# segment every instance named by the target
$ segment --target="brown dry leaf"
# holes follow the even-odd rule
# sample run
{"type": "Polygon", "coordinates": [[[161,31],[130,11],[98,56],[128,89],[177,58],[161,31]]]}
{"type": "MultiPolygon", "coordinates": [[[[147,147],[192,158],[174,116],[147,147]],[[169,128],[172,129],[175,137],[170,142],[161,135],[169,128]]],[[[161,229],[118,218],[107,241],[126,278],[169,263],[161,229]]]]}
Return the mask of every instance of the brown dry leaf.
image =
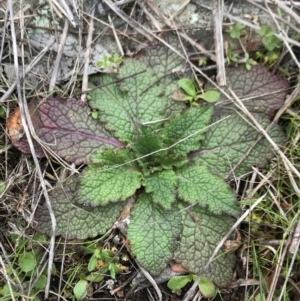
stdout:
{"type": "Polygon", "coordinates": [[[9,134],[11,138],[13,143],[17,142],[18,141],[22,138],[24,134],[23,131],[23,127],[21,122],[21,118],[20,109],[18,108],[16,108],[14,112],[6,119],[6,126],[9,134]]]}

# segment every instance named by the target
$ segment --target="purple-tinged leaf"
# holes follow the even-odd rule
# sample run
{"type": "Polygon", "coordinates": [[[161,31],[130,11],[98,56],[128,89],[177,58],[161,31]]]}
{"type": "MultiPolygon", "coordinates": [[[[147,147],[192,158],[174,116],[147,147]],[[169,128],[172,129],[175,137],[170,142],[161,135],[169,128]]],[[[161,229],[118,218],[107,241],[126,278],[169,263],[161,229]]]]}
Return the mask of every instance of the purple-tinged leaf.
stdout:
{"type": "MultiPolygon", "coordinates": [[[[257,129],[251,126],[246,119],[233,112],[229,118],[225,116],[221,115],[212,120],[216,123],[207,130],[205,137],[202,141],[201,150],[189,154],[190,159],[195,160],[198,164],[207,166],[210,172],[223,178],[234,178],[246,176],[249,171],[251,171],[251,166],[264,167],[269,160],[273,158],[275,154],[269,142],[264,138],[257,142],[258,137],[261,135],[257,129]]],[[[281,128],[275,124],[269,129],[268,133],[273,140],[277,145],[281,145],[285,141],[285,136],[281,128]]],[[[265,129],[271,123],[267,118],[263,118],[255,114],[256,119],[265,129]]]]}
{"type": "MultiPolygon", "coordinates": [[[[103,148],[119,148],[124,146],[124,144],[112,137],[110,133],[102,127],[100,123],[91,117],[91,111],[86,104],[73,98],[65,99],[59,96],[55,97],[50,97],[42,101],[34,100],[28,105],[36,135],[42,144],[67,161],[77,164],[88,163],[93,153],[103,148]]],[[[17,135],[15,133],[22,133],[22,128],[20,128],[20,122],[16,124],[16,118],[21,114],[17,111],[8,119],[7,126],[14,146],[24,153],[30,153],[30,149],[25,136],[17,135]]],[[[38,156],[43,158],[44,154],[42,146],[35,141],[35,149],[38,156]]]]}
{"type": "MultiPolygon", "coordinates": [[[[175,252],[174,259],[177,263],[181,263],[182,266],[194,274],[199,274],[216,247],[232,225],[234,220],[229,216],[224,214],[221,219],[219,215],[214,214],[196,205],[186,210],[181,210],[182,214],[182,219],[183,229],[179,246],[175,252]]],[[[207,277],[219,287],[226,287],[230,282],[232,278],[233,269],[235,265],[235,254],[221,250],[211,263],[206,271],[204,271],[203,276],[207,277]]]]}
{"type": "MultiPolygon", "coordinates": [[[[75,197],[78,184],[78,176],[74,176],[63,183],[61,187],[57,187],[48,194],[51,200],[52,208],[57,222],[56,235],[61,235],[70,239],[74,238],[81,239],[85,239],[89,237],[94,237],[100,234],[104,234],[113,224],[115,222],[123,204],[119,203],[110,204],[105,207],[100,207],[94,208],[87,206],[79,205],[74,202],[75,197]]],[[[51,236],[51,220],[48,209],[45,203],[39,205],[34,215],[35,228],[40,232],[51,236]]]]}
{"type": "MultiPolygon", "coordinates": [[[[260,113],[270,117],[283,105],[289,86],[288,81],[279,75],[272,74],[263,65],[255,65],[248,71],[244,66],[240,66],[228,69],[226,74],[227,84],[241,100],[251,113],[260,113]]],[[[220,111],[223,108],[237,108],[228,99],[221,95],[221,98],[217,104],[217,107],[220,111]]]]}

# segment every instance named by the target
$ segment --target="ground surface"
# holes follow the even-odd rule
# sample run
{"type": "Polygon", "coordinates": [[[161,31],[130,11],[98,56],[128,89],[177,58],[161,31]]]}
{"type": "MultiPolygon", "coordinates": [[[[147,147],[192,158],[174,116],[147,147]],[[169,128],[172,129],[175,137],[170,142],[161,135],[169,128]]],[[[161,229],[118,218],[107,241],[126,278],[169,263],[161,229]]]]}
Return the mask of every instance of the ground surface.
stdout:
{"type": "MultiPolygon", "coordinates": [[[[299,191],[300,175],[299,149],[300,126],[299,78],[300,58],[299,2],[294,1],[294,6],[280,0],[279,7],[266,5],[270,1],[247,1],[243,3],[226,1],[223,8],[217,5],[218,1],[116,1],[78,1],[68,5],[71,10],[55,5],[50,1],[29,1],[23,4],[12,0],[1,4],[1,19],[4,25],[1,33],[0,102],[1,141],[0,145],[0,300],[64,300],[75,300],[82,288],[85,300],[159,300],[159,291],[162,295],[161,300],[208,300],[199,292],[191,291],[192,282],[175,292],[171,291],[164,282],[155,287],[144,279],[145,289],[139,284],[135,287],[138,273],[143,274],[143,270],[130,251],[130,247],[122,228],[109,226],[105,236],[69,240],[60,235],[56,237],[47,236],[36,231],[33,217],[38,204],[45,201],[45,191],[50,191],[74,173],[81,173],[86,164],[71,164],[75,161],[65,162],[56,151],[40,159],[38,141],[25,153],[19,142],[27,132],[34,136],[30,115],[26,109],[31,100],[37,97],[45,99],[50,95],[76,98],[84,102],[87,98],[88,82],[92,75],[100,71],[116,77],[121,64],[117,58],[143,60],[152,45],[168,45],[167,33],[177,37],[177,48],[167,48],[184,55],[182,68],[173,71],[180,79],[182,70],[189,70],[185,75],[190,77],[193,71],[200,85],[211,80],[221,87],[227,78],[229,67],[234,68],[238,65],[250,69],[256,64],[264,65],[271,73],[280,76],[289,83],[289,89],[280,106],[272,113],[271,121],[282,127],[285,137],[284,142],[279,145],[271,141],[268,146],[272,155],[263,169],[254,163],[246,178],[236,178],[230,182],[230,187],[236,194],[245,217],[240,218],[234,234],[226,240],[236,258],[231,280],[229,284],[218,289],[213,300],[280,300],[293,301],[300,300],[300,256],[299,252],[300,220],[299,191]],[[92,273],[90,269],[92,253],[96,248],[112,252],[109,259],[98,258],[92,273]],[[269,33],[258,34],[256,30],[264,26],[270,26],[269,33]],[[17,117],[8,119],[13,125],[5,120],[20,107],[17,117]],[[118,272],[112,272],[111,264],[120,264],[118,272]],[[112,54],[117,54],[114,60],[104,63],[112,54]],[[263,200],[248,211],[250,206],[257,200],[263,200]],[[48,269],[48,261],[53,261],[51,274],[48,269]],[[104,279],[95,279],[101,273],[104,279]]],[[[123,207],[122,215],[128,213],[123,207]]],[[[231,108],[237,109],[236,102],[231,108]]],[[[67,1],[60,1],[68,6],[67,1]]]]}

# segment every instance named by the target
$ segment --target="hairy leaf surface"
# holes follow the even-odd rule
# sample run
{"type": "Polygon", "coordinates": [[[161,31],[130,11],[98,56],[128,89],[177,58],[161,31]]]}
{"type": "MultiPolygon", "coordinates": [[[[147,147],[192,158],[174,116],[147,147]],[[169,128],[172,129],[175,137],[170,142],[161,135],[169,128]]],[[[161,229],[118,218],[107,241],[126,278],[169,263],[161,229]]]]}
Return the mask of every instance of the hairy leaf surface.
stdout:
{"type": "Polygon", "coordinates": [[[182,46],[177,36],[173,34],[167,34],[163,36],[168,46],[160,41],[156,41],[144,49],[145,54],[138,59],[142,62],[155,73],[156,79],[163,87],[163,95],[167,97],[167,102],[166,100],[164,110],[166,117],[182,111],[185,107],[184,103],[174,102],[171,98],[172,93],[178,88],[177,84],[179,76],[187,77],[191,77],[190,67],[188,69],[184,58],[184,54],[181,50],[182,46]],[[176,48],[176,52],[172,50],[176,48]]]}
{"type": "Polygon", "coordinates": [[[134,142],[132,147],[138,157],[147,155],[155,152],[157,157],[158,155],[156,152],[162,148],[162,142],[159,136],[155,131],[155,129],[151,128],[141,127],[140,130],[139,134],[139,138],[134,142]]]}
{"type": "MultiPolygon", "coordinates": [[[[233,68],[229,68],[226,73],[227,86],[231,88],[238,97],[248,109],[251,113],[260,113],[264,115],[271,116],[283,105],[289,86],[288,81],[279,75],[273,74],[267,70],[267,68],[261,65],[255,65],[248,71],[242,64],[233,68]]],[[[227,108],[236,108],[236,106],[224,96],[222,95],[216,107],[227,108]]]]}
{"type": "MultiPolygon", "coordinates": [[[[164,108],[168,99],[162,94],[163,86],[156,82],[157,79],[154,73],[143,64],[135,60],[127,59],[120,68],[118,77],[119,83],[113,82],[112,77],[108,75],[101,75],[93,77],[91,83],[96,84],[98,80],[102,85],[109,84],[101,88],[92,90],[90,93],[91,98],[90,105],[95,109],[100,111],[99,117],[101,121],[105,123],[107,128],[115,133],[120,140],[127,142],[131,142],[138,136],[138,129],[142,124],[157,121],[165,118],[164,108]]],[[[95,85],[90,86],[95,88],[95,85]]]]}
{"type": "MultiPolygon", "coordinates": [[[[98,150],[105,148],[119,148],[125,145],[111,136],[109,132],[102,127],[99,122],[95,120],[90,116],[91,112],[88,106],[79,100],[73,99],[67,99],[57,96],[51,96],[43,101],[37,100],[31,101],[28,106],[35,132],[40,141],[57,154],[69,162],[73,162],[76,164],[88,163],[93,153],[98,150]]],[[[25,136],[20,139],[12,139],[14,145],[24,153],[30,153],[30,149],[25,136]]],[[[35,149],[38,156],[43,157],[44,153],[43,148],[35,141],[35,149]]],[[[12,132],[15,131],[13,125],[12,132]]],[[[12,115],[11,120],[14,118],[12,115]]]]}
{"type": "MultiPolygon", "coordinates": [[[[75,176],[68,181],[63,183],[62,187],[58,187],[49,193],[49,196],[56,219],[57,224],[56,235],[61,235],[69,239],[74,238],[81,239],[85,239],[89,237],[94,237],[100,234],[104,234],[113,224],[116,220],[122,205],[121,203],[114,203],[104,207],[93,208],[86,206],[80,206],[74,202],[74,196],[76,192],[78,180],[75,176]]],[[[36,224],[36,229],[40,232],[51,236],[51,220],[49,215],[49,211],[45,203],[38,207],[35,213],[34,220],[36,224]]]]}
{"type": "Polygon", "coordinates": [[[164,138],[164,142],[168,147],[172,146],[173,147],[168,151],[172,154],[181,155],[187,155],[190,151],[199,149],[199,140],[203,139],[203,135],[205,131],[212,114],[212,107],[200,107],[198,108],[191,108],[184,113],[173,118],[167,122],[163,130],[162,135],[164,138]]]}
{"type": "Polygon", "coordinates": [[[208,210],[217,214],[226,213],[232,215],[238,215],[240,211],[234,195],[230,188],[224,181],[224,180],[210,173],[205,166],[194,166],[184,168],[176,173],[178,186],[178,196],[183,200],[192,204],[198,203],[203,206],[208,206],[208,210]]]}
{"type": "MultiPolygon", "coordinates": [[[[220,241],[233,224],[233,219],[226,215],[222,215],[221,219],[219,215],[215,215],[207,210],[194,205],[188,211],[183,209],[183,231],[182,231],[180,244],[178,248],[175,252],[174,260],[182,265],[192,273],[199,274],[201,270],[209,258],[220,241]],[[193,218],[191,215],[192,212],[193,218]]],[[[214,282],[218,287],[223,287],[229,284],[232,278],[232,274],[235,263],[235,258],[234,254],[220,251],[210,265],[208,269],[203,276],[207,277],[214,282]]]]}
{"type": "Polygon", "coordinates": [[[130,241],[131,251],[136,257],[139,263],[149,272],[154,275],[159,275],[165,267],[167,262],[172,258],[173,252],[176,246],[175,238],[180,232],[180,227],[181,217],[176,208],[166,211],[152,201],[151,195],[143,193],[139,196],[137,202],[132,211],[132,217],[128,229],[128,237],[130,241]]]}
{"type": "Polygon", "coordinates": [[[87,204],[90,206],[104,206],[111,202],[123,201],[135,193],[135,192],[141,185],[141,174],[138,170],[135,162],[131,162],[133,157],[129,150],[124,149],[120,149],[119,152],[115,153],[109,150],[95,155],[93,158],[95,164],[91,164],[85,169],[81,175],[77,198],[77,202],[87,204]],[[101,161],[103,165],[99,165],[101,161]]]}
{"type": "MultiPolygon", "coordinates": [[[[214,125],[206,132],[205,139],[202,141],[201,150],[190,155],[198,164],[206,165],[212,173],[224,177],[236,166],[231,176],[240,177],[251,171],[251,166],[256,166],[263,167],[275,154],[267,139],[261,139],[256,145],[255,142],[261,134],[238,114],[232,113],[230,117],[222,120],[223,116],[217,117],[214,121],[223,120],[214,125]],[[245,158],[239,163],[243,157],[245,158]]],[[[281,145],[285,139],[285,135],[279,126],[275,125],[267,132],[277,145],[281,145]]],[[[269,120],[256,116],[257,121],[265,128],[269,125],[269,120]]]]}
{"type": "Polygon", "coordinates": [[[155,203],[159,204],[166,209],[170,209],[172,204],[175,200],[176,193],[175,188],[176,179],[175,174],[172,170],[164,170],[166,171],[157,172],[145,178],[144,184],[146,188],[146,192],[152,193],[152,198],[155,203]]]}

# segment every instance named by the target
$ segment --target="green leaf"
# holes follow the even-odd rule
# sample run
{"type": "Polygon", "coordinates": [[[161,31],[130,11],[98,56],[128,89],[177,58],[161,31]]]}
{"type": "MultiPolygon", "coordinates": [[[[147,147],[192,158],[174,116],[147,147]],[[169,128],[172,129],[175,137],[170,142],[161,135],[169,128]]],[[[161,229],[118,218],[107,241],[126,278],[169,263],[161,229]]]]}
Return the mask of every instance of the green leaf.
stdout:
{"type": "MultiPolygon", "coordinates": [[[[223,177],[230,174],[230,178],[245,176],[251,170],[251,166],[256,166],[263,167],[275,154],[269,143],[265,138],[256,143],[256,141],[260,134],[254,127],[250,126],[246,120],[238,114],[232,113],[230,117],[225,119],[211,127],[207,132],[205,138],[202,143],[201,150],[192,154],[191,157],[199,164],[206,165],[213,174],[223,177]],[[229,172],[236,166],[238,167],[231,173],[229,172]],[[240,162],[243,157],[245,158],[240,162]],[[251,151],[247,153],[251,149],[251,151]]],[[[285,139],[285,135],[278,125],[274,125],[268,132],[270,136],[277,145],[281,145],[285,139]]],[[[271,123],[268,119],[255,116],[257,120],[264,129],[271,123]]],[[[220,121],[224,116],[221,115],[213,121],[220,121]]]]}
{"type": "Polygon", "coordinates": [[[45,275],[41,275],[38,279],[36,283],[35,284],[35,289],[39,290],[44,289],[45,289],[47,282],[47,276],[45,275]]]}
{"type": "Polygon", "coordinates": [[[98,119],[99,112],[97,111],[92,111],[91,115],[93,119],[98,119]]]}
{"type": "MultiPolygon", "coordinates": [[[[37,139],[43,142],[51,152],[76,165],[88,164],[93,154],[101,149],[114,148],[120,148],[126,145],[117,140],[96,120],[92,118],[89,106],[85,103],[78,99],[72,98],[64,98],[57,95],[55,96],[50,96],[46,99],[36,98],[28,104],[28,108],[37,139]]],[[[20,113],[19,110],[15,110],[9,117],[7,121],[7,126],[11,136],[14,146],[24,153],[32,154],[25,134],[19,140],[15,133],[16,129],[14,123],[20,113]]],[[[33,141],[35,150],[38,157],[45,157],[45,147],[34,139],[33,141]]],[[[18,131],[22,131],[19,127],[18,131]]]]}
{"type": "Polygon", "coordinates": [[[247,26],[243,24],[242,24],[238,22],[237,23],[229,27],[231,28],[225,31],[228,32],[230,34],[231,38],[235,39],[239,39],[241,34],[241,30],[247,26]]]}
{"type": "Polygon", "coordinates": [[[164,109],[168,101],[166,97],[162,95],[163,87],[159,84],[154,84],[157,80],[154,73],[143,64],[135,60],[127,59],[120,68],[118,76],[119,83],[116,83],[114,78],[109,75],[100,75],[92,77],[90,84],[90,88],[96,88],[97,81],[102,83],[102,88],[92,90],[89,94],[92,98],[89,103],[93,109],[99,110],[99,119],[106,124],[107,128],[114,132],[117,137],[126,142],[131,142],[137,136],[138,130],[141,124],[160,120],[165,118],[164,109]]]}
{"type": "Polygon", "coordinates": [[[224,180],[210,173],[206,167],[202,166],[185,167],[176,173],[178,186],[178,196],[183,200],[192,204],[198,203],[202,206],[208,205],[209,211],[219,214],[226,212],[227,213],[235,216],[240,213],[239,207],[233,193],[224,180]]]}
{"type": "MultiPolygon", "coordinates": [[[[207,210],[197,206],[193,206],[186,210],[182,210],[183,220],[183,231],[182,231],[180,244],[178,248],[175,252],[174,260],[182,265],[193,274],[199,274],[216,247],[220,241],[234,223],[234,219],[226,215],[222,215],[221,219],[219,215],[215,215],[207,210]]],[[[235,265],[235,258],[234,254],[220,251],[204,273],[203,276],[207,277],[219,287],[224,287],[230,283],[232,278],[233,269],[235,265]]]]}
{"type": "Polygon", "coordinates": [[[203,139],[204,135],[203,135],[206,130],[206,127],[211,117],[212,111],[212,107],[199,107],[197,108],[191,108],[181,115],[177,115],[167,122],[162,132],[162,137],[164,137],[164,143],[169,147],[171,147],[169,151],[171,154],[182,155],[187,155],[190,151],[199,149],[199,140],[203,139]]]}
{"type": "Polygon", "coordinates": [[[132,253],[136,256],[138,262],[149,272],[154,275],[159,275],[165,267],[167,262],[172,258],[173,252],[176,246],[175,238],[180,232],[180,224],[181,218],[176,208],[172,208],[171,210],[165,210],[163,209],[152,201],[151,195],[144,193],[139,196],[137,202],[132,210],[132,217],[128,229],[128,240],[129,238],[132,253]]]}
{"type": "MultiPolygon", "coordinates": [[[[226,70],[226,76],[227,86],[231,88],[237,96],[247,108],[250,112],[264,114],[262,115],[272,117],[277,110],[282,107],[289,87],[288,81],[279,75],[273,74],[265,67],[259,64],[252,66],[251,71],[247,71],[243,65],[242,65],[226,70]]],[[[237,106],[232,101],[227,99],[222,93],[216,105],[217,113],[219,108],[220,112],[226,108],[236,110],[237,106]]],[[[214,89],[214,87],[210,86],[205,89],[214,89]]],[[[230,91],[225,91],[230,95],[231,95],[230,91]]]]}
{"type": "Polygon", "coordinates": [[[108,267],[109,272],[110,270],[110,275],[112,279],[115,279],[116,273],[114,268],[114,264],[109,264],[108,267]]]}
{"type": "Polygon", "coordinates": [[[172,99],[172,100],[180,102],[185,101],[193,102],[191,101],[193,101],[193,97],[189,96],[181,91],[182,90],[176,89],[178,90],[174,90],[171,97],[172,99]]]}
{"type": "Polygon", "coordinates": [[[187,67],[186,63],[180,42],[176,34],[172,34],[168,33],[161,36],[166,42],[165,44],[159,41],[154,42],[143,50],[145,55],[140,56],[139,60],[143,62],[146,66],[152,70],[156,77],[156,82],[152,83],[156,85],[158,81],[163,88],[162,95],[167,97],[167,101],[164,108],[165,116],[168,117],[182,111],[186,107],[184,103],[181,103],[172,101],[171,96],[178,87],[177,82],[179,77],[173,73],[183,75],[186,77],[192,77],[191,71],[187,67]],[[173,49],[177,49],[176,53],[173,49]],[[180,51],[182,55],[180,57],[180,51]]]}
{"type": "Polygon", "coordinates": [[[185,165],[188,164],[189,161],[186,156],[180,155],[174,155],[172,154],[171,156],[167,154],[165,157],[161,158],[160,159],[159,163],[160,163],[163,169],[172,169],[175,167],[180,167],[185,165]]]}
{"type": "Polygon", "coordinates": [[[238,61],[238,54],[234,53],[233,52],[231,47],[229,45],[227,49],[227,54],[229,61],[236,62],[238,61]]]}
{"type": "Polygon", "coordinates": [[[132,147],[134,151],[135,151],[137,156],[143,156],[157,151],[162,148],[162,143],[160,138],[158,134],[155,130],[155,129],[148,127],[141,127],[139,130],[139,137],[134,143],[132,147]]]}
{"type": "Polygon", "coordinates": [[[264,36],[269,36],[274,35],[274,31],[273,30],[270,26],[262,25],[260,29],[256,31],[259,35],[264,36]]]}
{"type": "MultiPolygon", "coordinates": [[[[2,295],[1,301],[10,301],[12,300],[11,295],[11,294],[8,284],[5,284],[2,289],[0,287],[0,296],[2,295]]],[[[14,297],[17,297],[21,295],[22,294],[13,290],[12,292],[14,297]]]]}
{"type": "Polygon", "coordinates": [[[96,283],[100,282],[104,279],[104,275],[103,275],[98,272],[94,272],[90,274],[91,275],[86,276],[86,280],[92,282],[96,282],[96,283]]]}
{"type": "Polygon", "coordinates": [[[87,293],[88,282],[85,280],[79,280],[76,284],[73,290],[73,292],[77,300],[82,300],[86,297],[87,293]]]}
{"type": "Polygon", "coordinates": [[[202,277],[200,281],[198,286],[199,286],[200,291],[205,298],[213,298],[215,296],[216,292],[216,288],[213,282],[207,277],[202,277]]]}
{"type": "Polygon", "coordinates": [[[195,97],[196,95],[196,89],[194,84],[190,79],[186,78],[183,78],[178,81],[178,85],[181,89],[185,91],[185,93],[192,97],[195,97]]]}
{"type": "Polygon", "coordinates": [[[146,188],[146,192],[153,193],[152,196],[154,202],[161,205],[165,209],[171,209],[172,204],[175,200],[175,184],[176,180],[175,173],[171,170],[167,170],[165,171],[157,172],[151,175],[145,179],[144,184],[146,188]]]}
{"type": "Polygon", "coordinates": [[[18,263],[22,271],[26,273],[33,271],[36,265],[36,261],[33,253],[31,252],[23,252],[25,253],[21,253],[18,257],[18,263]]]}
{"type": "Polygon", "coordinates": [[[263,37],[262,41],[264,45],[267,49],[267,50],[272,51],[276,48],[279,48],[281,43],[281,41],[277,38],[274,36],[266,36],[264,37],[263,37]]]}
{"type": "MultiPolygon", "coordinates": [[[[92,208],[87,206],[80,206],[74,202],[75,195],[78,184],[78,179],[75,177],[71,177],[69,181],[63,183],[63,187],[58,187],[51,191],[49,195],[54,213],[57,221],[56,235],[61,235],[70,239],[72,238],[85,239],[89,237],[94,237],[100,234],[104,234],[113,224],[116,220],[122,205],[121,203],[116,203],[110,204],[105,207],[92,208]]],[[[45,203],[37,207],[34,218],[35,226],[39,232],[51,235],[51,231],[52,227],[48,209],[45,203]]]]}
{"type": "Polygon", "coordinates": [[[0,181],[0,194],[2,194],[5,190],[6,186],[4,181],[0,181]]]}
{"type": "Polygon", "coordinates": [[[85,169],[81,175],[81,178],[78,190],[77,201],[80,203],[84,203],[93,206],[101,205],[104,206],[111,202],[123,201],[134,194],[137,189],[141,187],[141,174],[137,169],[135,162],[129,163],[133,158],[129,151],[130,150],[122,149],[119,152],[115,153],[113,151],[101,152],[93,157],[94,162],[98,164],[91,164],[85,169]],[[99,164],[101,160],[104,165],[100,166],[99,164]]]}
{"type": "Polygon", "coordinates": [[[0,117],[4,118],[6,116],[6,112],[4,108],[2,107],[0,107],[0,117]]]}
{"type": "Polygon", "coordinates": [[[207,102],[212,103],[217,102],[220,98],[220,93],[216,91],[210,90],[205,92],[201,94],[200,94],[195,97],[196,100],[201,99],[205,100],[207,102]]]}
{"type": "Polygon", "coordinates": [[[172,290],[172,292],[175,292],[181,289],[186,286],[187,283],[193,280],[193,278],[191,274],[187,275],[184,275],[174,276],[171,278],[170,279],[167,284],[168,288],[172,290]]]}
{"type": "Polygon", "coordinates": [[[89,261],[88,266],[88,271],[91,272],[95,269],[97,262],[97,257],[94,255],[92,255],[89,261]]]}

